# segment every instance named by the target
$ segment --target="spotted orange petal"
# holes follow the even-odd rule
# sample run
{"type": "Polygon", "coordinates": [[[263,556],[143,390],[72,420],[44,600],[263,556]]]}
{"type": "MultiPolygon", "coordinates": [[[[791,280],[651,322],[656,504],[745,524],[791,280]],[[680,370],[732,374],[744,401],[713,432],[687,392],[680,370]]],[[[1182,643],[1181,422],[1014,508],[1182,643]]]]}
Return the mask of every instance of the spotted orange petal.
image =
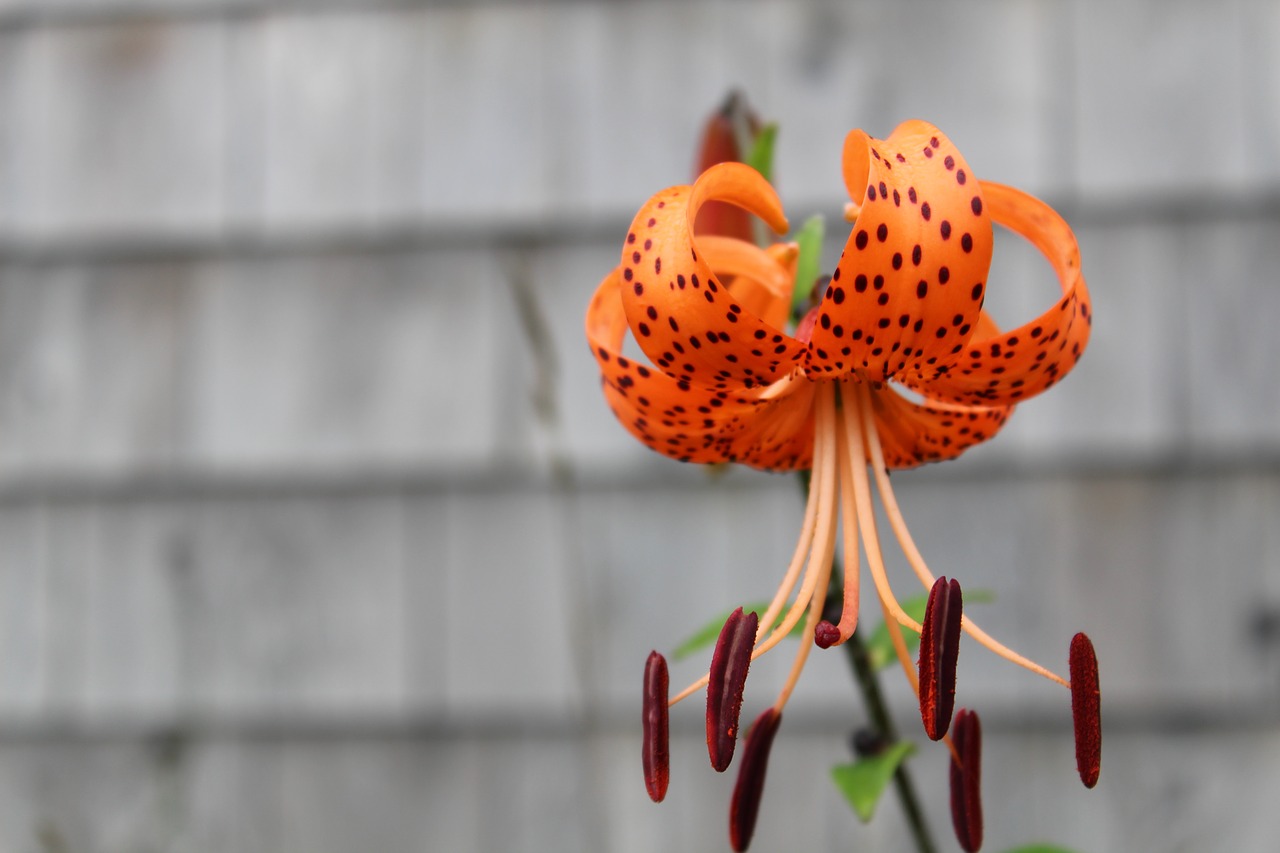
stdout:
{"type": "MultiPolygon", "coordinates": [[[[752,138],[759,131],[759,120],[741,95],[735,92],[730,94],[722,106],[709,118],[704,130],[694,169],[695,177],[716,164],[724,162],[742,162],[745,153],[739,149],[738,139],[739,123],[752,138]]],[[[750,215],[745,211],[728,203],[712,202],[703,207],[696,221],[695,232],[701,235],[713,234],[734,237],[749,243],[753,238],[753,225],[750,215]]]]}
{"type": "Polygon", "coordinates": [[[779,329],[784,328],[789,318],[791,293],[799,251],[795,243],[780,243],[763,250],[750,242],[701,234],[698,245],[711,267],[726,284],[728,291],[741,305],[745,312],[758,316],[767,324],[779,329]]]}
{"type": "Polygon", "coordinates": [[[955,458],[971,447],[990,439],[1003,427],[1012,411],[1012,407],[965,406],[926,400],[917,403],[902,397],[889,385],[872,390],[871,399],[877,432],[880,438],[887,467],[891,469],[911,468],[927,462],[943,461],[955,458]]]}
{"type": "Polygon", "coordinates": [[[637,214],[628,233],[622,255],[622,298],[627,320],[640,347],[658,368],[675,378],[717,388],[750,387],[771,382],[804,358],[805,346],[786,335],[783,330],[750,312],[724,287],[692,233],[691,224],[703,202],[714,199],[731,202],[754,213],[780,233],[788,227],[776,194],[766,180],[750,167],[737,163],[723,163],[709,169],[691,186],[672,187],[653,196],[637,214]]]}
{"type": "Polygon", "coordinates": [[[798,470],[810,466],[813,438],[813,384],[798,381],[784,394],[765,400],[742,389],[729,390],[709,388],[670,376],[622,355],[627,327],[621,296],[625,283],[616,269],[601,281],[589,306],[586,319],[587,336],[601,373],[605,398],[619,421],[639,440],[660,453],[682,461],[701,462],[740,462],[768,470],[798,470]]]}
{"type": "Polygon", "coordinates": [[[912,120],[899,126],[886,140],[876,140],[855,129],[845,140],[843,168],[845,182],[858,213],[843,253],[818,312],[807,369],[814,378],[838,377],[856,370],[872,380],[884,380],[909,370],[923,371],[959,353],[979,316],[992,252],[992,226],[980,186],[963,157],[947,137],[930,124],[912,120]]]}
{"type": "Polygon", "coordinates": [[[939,399],[959,403],[1005,406],[1042,392],[1057,382],[1077,363],[1089,339],[1092,319],[1090,298],[1081,270],[1078,243],[1068,224],[1046,204],[1027,194],[1002,184],[981,183],[993,219],[1027,239],[1043,253],[1054,268],[1062,289],[1062,296],[1047,312],[1020,327],[1005,333],[977,331],[954,362],[940,374],[916,371],[902,377],[903,383],[939,399]]]}

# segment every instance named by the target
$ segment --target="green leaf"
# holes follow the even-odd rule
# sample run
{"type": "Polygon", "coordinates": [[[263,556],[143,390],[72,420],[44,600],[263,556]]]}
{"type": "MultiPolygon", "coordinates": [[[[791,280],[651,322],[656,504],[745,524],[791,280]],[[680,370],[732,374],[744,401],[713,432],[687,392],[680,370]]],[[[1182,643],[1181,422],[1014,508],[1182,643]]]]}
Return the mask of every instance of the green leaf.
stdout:
{"type": "Polygon", "coordinates": [[[763,126],[752,141],[751,148],[744,160],[746,164],[754,168],[767,180],[772,180],[772,175],[774,148],[778,130],[778,124],[774,122],[763,126]]]}
{"type": "MultiPolygon", "coordinates": [[[[878,670],[893,664],[896,658],[886,623],[880,622],[865,643],[871,665],[878,670]]],[[[927,607],[928,597],[927,593],[905,599],[900,602],[905,612],[917,622],[922,622],[927,607]]],[[[964,604],[988,603],[994,600],[995,596],[989,589],[964,590],[962,594],[964,604]]],[[[904,628],[904,638],[909,652],[914,653],[919,644],[920,638],[918,633],[904,628]]]]}
{"type": "Polygon", "coordinates": [[[1076,853],[1073,850],[1055,845],[1039,843],[1041,844],[1033,844],[1010,849],[1004,853],[1076,853]]]}
{"type": "Polygon", "coordinates": [[[801,317],[807,308],[816,281],[821,272],[821,256],[825,227],[824,218],[820,215],[814,215],[808,219],[792,239],[799,245],[799,252],[792,301],[792,313],[801,317]]]}
{"type": "Polygon", "coordinates": [[[852,764],[839,765],[832,768],[832,779],[862,822],[867,823],[871,820],[880,797],[902,761],[915,750],[915,745],[907,740],[897,743],[875,756],[860,759],[852,764]]]}
{"type": "MultiPolygon", "coordinates": [[[[732,611],[726,611],[706,623],[677,646],[671,654],[672,660],[680,660],[701,649],[714,644],[732,611]]],[[[744,613],[755,612],[760,615],[764,614],[768,606],[768,601],[742,605],[744,613]]],[[[803,619],[791,631],[788,636],[793,637],[799,636],[803,629],[803,619]]],[[[772,627],[776,628],[782,621],[785,615],[785,607],[775,620],[772,627]]]]}

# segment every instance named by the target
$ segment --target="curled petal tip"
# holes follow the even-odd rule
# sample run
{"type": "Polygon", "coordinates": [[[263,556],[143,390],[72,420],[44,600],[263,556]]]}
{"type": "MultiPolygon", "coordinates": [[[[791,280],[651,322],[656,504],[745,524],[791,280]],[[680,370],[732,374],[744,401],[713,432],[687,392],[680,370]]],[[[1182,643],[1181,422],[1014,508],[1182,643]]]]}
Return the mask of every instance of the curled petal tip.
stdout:
{"type": "Polygon", "coordinates": [[[669,707],[668,703],[669,681],[667,662],[659,652],[653,650],[646,661],[644,677],[643,706],[643,743],[642,758],[646,789],[654,802],[660,802],[664,799],[669,783],[669,707]]]}
{"type": "Polygon", "coordinates": [[[1072,711],[1078,773],[1086,788],[1093,788],[1097,783],[1100,773],[1101,738],[1099,674],[1095,650],[1088,636],[1078,632],[1071,641],[1069,656],[1069,668],[1071,680],[1072,711]]]}
{"type": "Polygon", "coordinates": [[[758,625],[758,617],[755,611],[744,615],[742,608],[738,608],[728,618],[717,640],[710,668],[707,694],[706,733],[708,752],[712,766],[718,772],[723,772],[732,761],[737,736],[742,699],[758,625]]]}
{"type": "Polygon", "coordinates": [[[758,216],[777,234],[785,234],[790,228],[780,200],[771,184],[755,168],[739,162],[723,162],[710,167],[703,172],[694,183],[691,204],[695,210],[707,201],[714,200],[729,203],[758,216]]]}
{"type": "Polygon", "coordinates": [[[756,720],[747,736],[743,758],[731,800],[729,822],[731,848],[740,853],[748,848],[754,831],[765,780],[770,749],[781,720],[781,714],[775,707],[769,707],[756,720]]]}
{"type": "Polygon", "coordinates": [[[919,697],[922,720],[927,736],[936,741],[945,736],[950,726],[954,707],[957,665],[962,613],[962,596],[958,581],[944,577],[937,578],[930,592],[922,628],[919,660],[919,697]]]}
{"type": "Polygon", "coordinates": [[[978,714],[962,708],[955,716],[953,734],[954,750],[950,766],[950,794],[953,825],[957,839],[965,853],[975,853],[981,848],[983,837],[983,819],[980,788],[981,774],[981,729],[978,714]]]}

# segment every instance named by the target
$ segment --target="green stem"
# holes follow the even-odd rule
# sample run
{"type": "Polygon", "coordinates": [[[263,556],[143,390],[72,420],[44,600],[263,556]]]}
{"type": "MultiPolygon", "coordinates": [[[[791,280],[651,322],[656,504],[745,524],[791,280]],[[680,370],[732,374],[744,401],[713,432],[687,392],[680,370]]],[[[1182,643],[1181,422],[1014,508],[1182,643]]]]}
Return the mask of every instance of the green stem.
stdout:
{"type": "MultiPolygon", "coordinates": [[[[897,742],[899,737],[891,718],[875,671],[858,628],[843,645],[856,684],[871,720],[871,726],[882,743],[889,744],[897,742]]],[[[936,853],[937,849],[933,841],[907,765],[903,761],[895,770],[894,783],[907,825],[919,853],[936,853]]],[[[839,598],[843,595],[843,569],[839,557],[834,556],[829,595],[839,598]]],[[[805,471],[798,475],[806,494],[811,481],[811,472],[805,471]]]]}
{"type": "MultiPolygon", "coordinates": [[[[857,630],[843,645],[854,675],[855,681],[861,693],[872,721],[872,725],[884,743],[895,743],[898,739],[898,735],[890,717],[873,667],[857,630]]],[[[935,847],[907,766],[905,762],[898,764],[894,778],[894,783],[908,827],[920,853],[935,853],[935,847]]]]}

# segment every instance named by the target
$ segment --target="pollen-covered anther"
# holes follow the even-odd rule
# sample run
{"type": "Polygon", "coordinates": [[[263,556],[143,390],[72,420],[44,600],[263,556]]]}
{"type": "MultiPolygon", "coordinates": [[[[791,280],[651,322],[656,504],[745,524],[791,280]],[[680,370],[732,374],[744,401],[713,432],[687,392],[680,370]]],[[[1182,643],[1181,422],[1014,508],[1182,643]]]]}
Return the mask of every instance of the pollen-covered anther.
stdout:
{"type": "Polygon", "coordinates": [[[832,622],[824,620],[815,627],[814,634],[814,642],[819,648],[826,649],[838,643],[841,638],[839,628],[832,622]]]}
{"type": "Polygon", "coordinates": [[[1092,643],[1085,633],[1076,633],[1071,642],[1069,656],[1072,702],[1072,711],[1078,773],[1086,788],[1093,788],[1097,783],[1100,773],[1101,738],[1099,675],[1096,654],[1092,643]]]}
{"type": "Polygon", "coordinates": [[[753,834],[763,791],[770,749],[781,721],[781,713],[774,707],[769,707],[756,720],[747,736],[743,757],[730,804],[729,827],[731,847],[740,853],[748,848],[753,834]]]}
{"type": "Polygon", "coordinates": [[[924,728],[929,738],[936,741],[945,736],[950,726],[954,706],[958,649],[961,634],[962,598],[959,582],[944,576],[938,578],[931,589],[922,626],[920,649],[918,661],[920,709],[924,728]]]}
{"type": "Polygon", "coordinates": [[[981,731],[980,722],[976,712],[960,709],[955,716],[953,738],[954,749],[950,765],[950,790],[951,808],[954,830],[961,847],[968,853],[975,853],[980,849],[983,838],[983,820],[980,789],[981,767],[981,731]]]}
{"type": "Polygon", "coordinates": [[[707,692],[706,733],[708,751],[712,767],[718,772],[723,772],[731,763],[734,752],[744,689],[758,626],[758,615],[754,612],[744,614],[742,608],[738,608],[727,619],[718,638],[710,667],[707,692]]]}
{"type": "Polygon", "coordinates": [[[669,783],[669,674],[666,660],[658,651],[652,651],[647,660],[644,675],[643,706],[643,737],[642,760],[646,788],[651,799],[655,802],[660,802],[664,799],[669,783]]]}

